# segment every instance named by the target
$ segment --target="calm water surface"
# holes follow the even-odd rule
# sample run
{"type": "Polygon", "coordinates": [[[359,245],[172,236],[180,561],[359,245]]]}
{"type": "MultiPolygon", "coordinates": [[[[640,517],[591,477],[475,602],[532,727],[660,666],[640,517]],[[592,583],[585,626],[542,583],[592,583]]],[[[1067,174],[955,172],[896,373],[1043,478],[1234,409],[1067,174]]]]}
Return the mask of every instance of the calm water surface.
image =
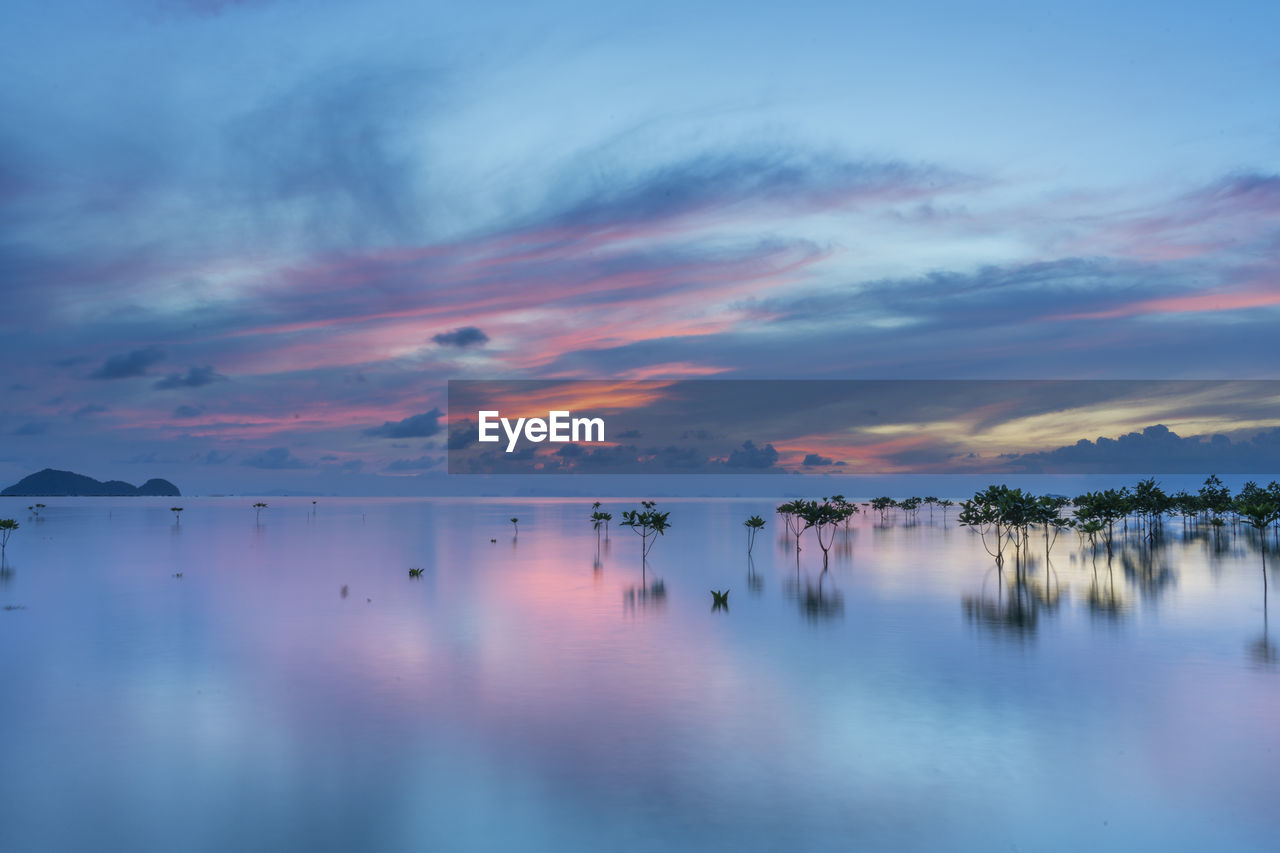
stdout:
{"type": "MultiPolygon", "coordinates": [[[[271,499],[257,526],[248,499],[188,499],[178,528],[164,500],[50,499],[43,521],[28,519],[24,501],[0,503],[0,515],[19,518],[0,588],[0,850],[203,850],[1280,850],[1280,670],[1266,626],[1259,548],[1245,537],[1183,537],[1181,521],[1169,522],[1163,547],[1090,556],[1069,533],[1055,547],[1051,567],[1037,559],[1023,588],[997,573],[977,536],[921,512],[919,524],[882,527],[864,515],[838,544],[826,574],[811,532],[799,557],[780,537],[770,501],[662,501],[674,524],[641,573],[638,537],[616,525],[598,557],[588,501],[319,500],[271,499]],[[756,512],[771,520],[748,566],[742,521],[756,512]],[[731,589],[728,611],[712,611],[710,588],[731,589]]],[[[635,502],[607,502],[615,517],[635,502]]]]}

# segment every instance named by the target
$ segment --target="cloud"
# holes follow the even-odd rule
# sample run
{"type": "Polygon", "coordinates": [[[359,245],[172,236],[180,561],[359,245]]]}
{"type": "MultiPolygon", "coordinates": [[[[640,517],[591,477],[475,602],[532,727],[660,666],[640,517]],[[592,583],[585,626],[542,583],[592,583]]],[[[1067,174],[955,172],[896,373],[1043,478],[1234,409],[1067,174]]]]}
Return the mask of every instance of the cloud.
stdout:
{"type": "Polygon", "coordinates": [[[777,462],[779,455],[777,451],[771,444],[767,444],[763,447],[757,447],[752,440],[748,440],[743,443],[742,447],[731,452],[726,462],[727,467],[761,469],[770,468],[777,462]]]}
{"type": "Polygon", "coordinates": [[[386,471],[393,472],[397,472],[432,469],[438,466],[443,460],[441,457],[432,457],[422,456],[416,459],[398,459],[391,462],[383,469],[386,471]]]}
{"type": "Polygon", "coordinates": [[[296,469],[309,467],[308,463],[292,455],[291,451],[284,447],[276,447],[265,450],[246,459],[243,464],[250,467],[273,470],[296,469]]]}
{"type": "Polygon", "coordinates": [[[198,417],[203,414],[206,410],[204,406],[194,406],[183,404],[176,407],[172,413],[172,417],[179,419],[186,419],[198,417]]]}
{"type": "Polygon", "coordinates": [[[481,346],[489,341],[489,337],[479,328],[472,326],[465,326],[447,332],[434,335],[432,339],[437,345],[461,348],[466,348],[472,346],[481,346]]]}
{"type": "Polygon", "coordinates": [[[973,180],[938,167],[893,161],[860,160],[796,148],[772,148],[707,150],[638,172],[616,163],[603,163],[601,168],[583,168],[584,163],[574,162],[574,173],[561,176],[557,190],[578,193],[582,199],[568,206],[554,221],[581,228],[631,226],[736,209],[763,208],[796,212],[814,212],[875,202],[884,203],[920,198],[975,184],[973,180]]]}
{"type": "Polygon", "coordinates": [[[121,355],[111,356],[95,371],[89,375],[89,379],[102,380],[110,380],[135,377],[145,375],[147,369],[165,358],[165,352],[160,348],[153,345],[121,355]]]}
{"type": "Polygon", "coordinates": [[[439,420],[444,414],[437,408],[433,408],[430,412],[411,416],[397,422],[387,421],[380,426],[367,429],[363,431],[364,435],[369,436],[400,439],[405,438],[416,438],[433,436],[441,431],[439,420]]]}
{"type": "Polygon", "coordinates": [[[846,464],[842,461],[837,461],[816,453],[807,453],[801,464],[806,467],[822,467],[835,465],[840,466],[846,464]]]}
{"type": "Polygon", "coordinates": [[[435,196],[421,191],[419,150],[405,139],[423,117],[429,115],[441,75],[429,69],[396,65],[335,65],[271,96],[231,123],[226,138],[229,159],[236,171],[232,179],[249,194],[247,207],[263,225],[292,230],[300,224],[314,242],[325,246],[366,244],[387,237],[403,240],[420,231],[425,201],[435,196]]]}
{"type": "Polygon", "coordinates": [[[191,366],[185,374],[172,373],[155,382],[153,387],[157,389],[194,388],[206,386],[215,382],[226,381],[227,377],[215,372],[212,367],[207,365],[203,367],[191,366]]]}
{"type": "Polygon", "coordinates": [[[44,422],[28,422],[18,427],[13,433],[13,435],[22,436],[32,436],[45,434],[48,428],[48,423],[44,422]]]}
{"type": "Polygon", "coordinates": [[[1010,470],[1022,473],[1115,474],[1255,474],[1280,471],[1280,426],[1235,440],[1220,434],[1209,436],[1181,436],[1160,423],[1114,438],[1100,437],[1093,441],[1082,439],[1074,444],[1043,452],[1005,455],[1000,459],[1010,470]]]}
{"type": "Polygon", "coordinates": [[[108,407],[98,404],[87,404],[74,411],[71,416],[74,418],[82,418],[90,415],[103,413],[108,411],[108,407]]]}

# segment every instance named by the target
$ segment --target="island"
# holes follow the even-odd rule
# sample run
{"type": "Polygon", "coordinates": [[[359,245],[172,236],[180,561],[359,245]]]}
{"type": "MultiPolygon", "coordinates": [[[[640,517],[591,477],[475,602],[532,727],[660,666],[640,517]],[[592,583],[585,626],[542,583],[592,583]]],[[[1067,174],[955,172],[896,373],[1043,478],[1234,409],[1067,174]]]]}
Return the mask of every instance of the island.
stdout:
{"type": "Polygon", "coordinates": [[[117,479],[104,482],[78,473],[47,468],[24,478],[17,483],[0,491],[0,496],[43,497],[78,496],[110,496],[115,497],[154,496],[181,496],[180,490],[169,481],[158,478],[149,479],[139,487],[117,479]]]}

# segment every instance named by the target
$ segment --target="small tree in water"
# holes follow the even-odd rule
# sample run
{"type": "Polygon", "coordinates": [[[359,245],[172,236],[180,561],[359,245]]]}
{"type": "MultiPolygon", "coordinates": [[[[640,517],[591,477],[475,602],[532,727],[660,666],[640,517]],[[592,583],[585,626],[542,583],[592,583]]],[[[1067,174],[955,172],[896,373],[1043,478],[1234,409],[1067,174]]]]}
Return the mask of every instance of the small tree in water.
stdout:
{"type": "Polygon", "coordinates": [[[787,531],[795,540],[797,553],[800,549],[800,538],[809,525],[802,518],[801,513],[806,502],[802,500],[796,500],[781,504],[776,508],[776,512],[783,516],[787,531]]]}
{"type": "Polygon", "coordinates": [[[623,511],[623,517],[622,526],[630,527],[636,534],[642,536],[642,564],[647,562],[647,555],[657,540],[658,536],[664,535],[666,530],[670,527],[668,520],[670,512],[658,512],[655,508],[656,504],[652,501],[642,501],[642,509],[623,511]]]}
{"type": "Polygon", "coordinates": [[[10,537],[20,526],[16,520],[12,519],[0,519],[0,560],[3,560],[7,546],[10,537]]]}
{"type": "Polygon", "coordinates": [[[1266,568],[1265,559],[1267,546],[1265,533],[1268,527],[1280,520],[1280,503],[1265,496],[1269,493],[1259,491],[1237,498],[1233,509],[1247,524],[1258,531],[1264,583],[1264,595],[1266,580],[1266,568]]]}
{"type": "Polygon", "coordinates": [[[754,515],[747,519],[744,523],[748,531],[748,555],[750,556],[752,552],[756,535],[759,531],[763,530],[766,524],[765,520],[760,515],[754,515]]]}
{"type": "Polygon", "coordinates": [[[857,510],[856,506],[840,500],[833,501],[824,497],[820,503],[816,501],[800,501],[799,514],[807,526],[815,529],[818,543],[823,552],[823,566],[825,571],[828,565],[829,551],[834,542],[837,530],[857,510]]]}
{"type": "Polygon", "coordinates": [[[180,526],[180,515],[183,510],[183,507],[170,507],[170,511],[174,514],[175,522],[175,526],[180,526]]]}
{"type": "MultiPolygon", "coordinates": [[[[612,517],[611,513],[595,510],[592,514],[591,519],[593,526],[597,533],[597,545],[599,550],[600,542],[600,532],[603,527],[607,531],[607,526],[612,517]]],[[[598,507],[600,503],[596,503],[594,506],[598,507]]]]}
{"type": "Polygon", "coordinates": [[[518,518],[513,517],[508,520],[513,524],[514,531],[516,536],[518,536],[518,518]]]}
{"type": "Polygon", "coordinates": [[[263,502],[258,502],[251,507],[255,509],[255,523],[258,523],[260,520],[260,514],[261,510],[267,508],[267,503],[263,502]]]}

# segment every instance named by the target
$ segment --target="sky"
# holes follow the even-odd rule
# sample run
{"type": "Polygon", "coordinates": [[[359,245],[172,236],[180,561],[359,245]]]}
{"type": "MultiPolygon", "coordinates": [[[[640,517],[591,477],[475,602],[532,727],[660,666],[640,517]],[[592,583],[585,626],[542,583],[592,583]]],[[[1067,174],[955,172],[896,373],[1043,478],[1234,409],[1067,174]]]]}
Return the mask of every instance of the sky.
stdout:
{"type": "Polygon", "coordinates": [[[475,4],[121,0],[113,3],[4,3],[0,139],[0,389],[0,478],[5,485],[46,466],[135,482],[165,476],[191,494],[283,490],[331,495],[444,491],[449,379],[1265,379],[1275,375],[1280,297],[1280,7],[1270,3],[573,3],[475,4]]]}

